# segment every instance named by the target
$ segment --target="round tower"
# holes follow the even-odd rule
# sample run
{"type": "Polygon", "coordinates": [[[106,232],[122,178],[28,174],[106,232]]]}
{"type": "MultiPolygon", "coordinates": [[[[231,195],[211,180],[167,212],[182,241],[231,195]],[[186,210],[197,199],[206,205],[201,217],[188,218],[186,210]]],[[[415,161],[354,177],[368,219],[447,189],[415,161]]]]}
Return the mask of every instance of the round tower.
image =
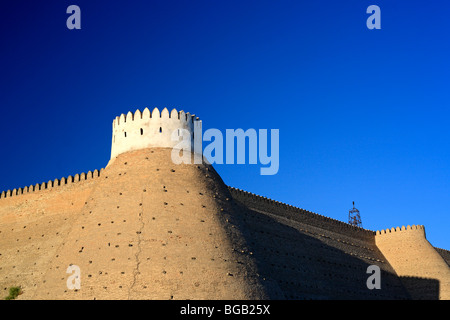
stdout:
{"type": "Polygon", "coordinates": [[[183,135],[189,133],[191,140],[191,145],[192,151],[194,144],[194,127],[201,122],[195,115],[174,109],[170,113],[166,107],[160,112],[158,108],[154,108],[152,112],[146,107],[142,112],[137,109],[135,113],[129,112],[116,117],[113,121],[113,130],[112,139],[111,160],[123,153],[135,150],[158,147],[165,148],[175,148],[183,135]],[[188,131],[180,130],[183,129],[188,131]]]}

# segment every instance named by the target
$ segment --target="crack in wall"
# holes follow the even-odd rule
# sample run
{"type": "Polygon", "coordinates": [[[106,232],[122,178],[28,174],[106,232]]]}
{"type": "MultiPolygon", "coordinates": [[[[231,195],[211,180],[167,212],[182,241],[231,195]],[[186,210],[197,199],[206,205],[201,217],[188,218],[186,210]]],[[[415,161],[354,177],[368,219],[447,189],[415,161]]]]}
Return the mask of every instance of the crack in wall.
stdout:
{"type": "Polygon", "coordinates": [[[140,273],[140,269],[139,269],[141,262],[139,257],[142,251],[141,244],[142,238],[141,240],[143,230],[145,226],[143,219],[144,206],[143,201],[143,195],[142,193],[141,202],[141,210],[139,214],[139,220],[141,224],[141,226],[138,232],[137,233],[137,251],[135,255],[136,263],[136,267],[133,272],[133,280],[129,288],[128,295],[128,300],[130,300],[130,296],[133,289],[136,283],[137,277],[140,273]]]}

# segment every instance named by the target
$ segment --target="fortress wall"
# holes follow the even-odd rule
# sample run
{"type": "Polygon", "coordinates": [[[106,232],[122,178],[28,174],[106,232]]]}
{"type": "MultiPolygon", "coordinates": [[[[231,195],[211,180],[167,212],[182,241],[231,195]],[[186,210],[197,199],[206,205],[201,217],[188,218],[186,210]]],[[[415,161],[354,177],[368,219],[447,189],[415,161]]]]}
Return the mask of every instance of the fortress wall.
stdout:
{"type": "Polygon", "coordinates": [[[249,231],[248,239],[254,256],[260,267],[259,273],[265,278],[276,282],[284,294],[286,299],[407,299],[408,297],[401,283],[398,279],[393,269],[373,243],[365,243],[342,237],[336,233],[283,217],[279,215],[260,211],[248,210],[245,216],[246,226],[249,231]],[[382,275],[382,290],[369,290],[365,284],[369,276],[366,272],[369,265],[376,265],[380,267],[382,275]]]}
{"type": "Polygon", "coordinates": [[[353,227],[338,221],[268,199],[237,189],[229,188],[233,198],[247,208],[245,217],[249,231],[249,241],[253,248],[255,257],[261,267],[260,271],[266,279],[271,279],[279,285],[287,299],[407,299],[408,295],[391,265],[375,245],[374,232],[360,228],[353,227]],[[369,265],[379,265],[382,275],[382,290],[369,290],[365,284],[369,276],[366,272],[369,265]]]}
{"type": "Polygon", "coordinates": [[[134,151],[122,154],[106,168],[83,209],[79,219],[73,224],[70,232],[54,255],[50,266],[45,275],[46,282],[40,285],[32,299],[40,299],[49,296],[53,299],[253,299],[264,297],[263,290],[251,265],[251,258],[240,253],[244,244],[232,222],[230,205],[223,195],[223,190],[228,191],[210,165],[175,165],[170,161],[171,149],[156,148],[134,151]],[[68,290],[66,286],[67,275],[65,271],[70,263],[81,268],[81,289],[77,291],[68,290]]]}
{"type": "MultiPolygon", "coordinates": [[[[435,250],[425,238],[425,232],[422,226],[386,230],[375,232],[354,226],[298,208],[237,189],[229,188],[233,197],[255,213],[266,216],[293,226],[297,231],[291,236],[279,241],[277,248],[288,247],[300,252],[296,256],[307,265],[314,268],[301,283],[312,281],[311,286],[323,282],[327,277],[313,276],[319,270],[327,271],[322,266],[308,261],[322,261],[327,264],[334,264],[341,266],[334,270],[342,270],[343,279],[352,279],[351,283],[360,283],[363,278],[359,272],[360,280],[354,280],[355,274],[345,276],[345,270],[351,270],[362,263],[365,268],[371,264],[378,265],[382,271],[382,277],[386,282],[386,286],[397,293],[387,295],[391,297],[404,297],[416,299],[448,299],[450,278],[448,264],[450,253],[446,250],[435,250]],[[306,235],[309,243],[313,238],[319,241],[304,247],[300,247],[291,241],[296,237],[305,239],[306,235]],[[339,268],[347,265],[343,270],[339,268]]],[[[365,296],[363,287],[358,289],[350,289],[352,295],[351,299],[365,296]]],[[[278,254],[267,256],[267,265],[277,266],[278,254]],[[273,263],[269,261],[275,259],[273,263]]],[[[255,224],[255,233],[265,232],[266,224],[255,224]]],[[[271,232],[265,236],[274,239],[281,237],[271,232]]],[[[318,296],[327,290],[323,288],[317,291],[318,296]]],[[[334,288],[329,294],[339,292],[339,288],[334,288]]],[[[330,287],[340,282],[335,280],[331,282],[330,287]]],[[[380,295],[387,294],[383,290],[376,293],[380,295]]],[[[309,292],[305,297],[312,296],[309,292]]],[[[291,286],[285,286],[289,291],[291,286]]],[[[275,249],[276,253],[282,251],[275,249]]],[[[280,277],[281,273],[275,272],[280,277]]],[[[283,268],[289,265],[283,264],[283,268]]]]}
{"type": "Polygon", "coordinates": [[[46,281],[42,277],[48,268],[48,264],[51,259],[78,217],[89,196],[98,177],[99,170],[86,174],[79,174],[58,180],[51,181],[26,188],[21,188],[19,192],[3,192],[0,201],[0,298],[7,295],[8,287],[20,285],[27,288],[23,298],[29,298],[42,281],[46,281]]]}
{"type": "Polygon", "coordinates": [[[195,128],[202,125],[197,117],[188,113],[147,108],[142,112],[123,114],[113,121],[111,158],[107,168],[0,193],[0,290],[6,297],[9,286],[21,286],[25,292],[18,299],[306,299],[450,299],[450,251],[433,247],[426,239],[423,225],[374,232],[299,208],[237,189],[226,186],[211,165],[175,165],[171,160],[171,149],[180,142],[171,140],[187,131],[193,147],[195,128]],[[67,289],[67,267],[73,264],[80,266],[82,274],[82,290],[67,289]],[[367,267],[373,265],[381,267],[381,290],[367,289],[367,267]]]}
{"type": "MultiPolygon", "coordinates": [[[[434,247],[427,241],[424,226],[414,226],[400,227],[378,231],[375,238],[377,247],[378,247],[394,268],[399,276],[404,277],[412,277],[428,279],[434,279],[439,281],[439,299],[450,299],[450,270],[447,263],[434,247]]],[[[430,299],[430,293],[420,286],[416,286],[416,282],[411,282],[403,281],[412,297],[416,299],[430,299]]]]}
{"type": "Polygon", "coordinates": [[[130,112],[126,115],[122,114],[113,121],[113,130],[111,159],[122,153],[135,150],[154,147],[166,147],[171,148],[177,145],[179,141],[172,141],[172,132],[177,131],[177,135],[180,140],[183,133],[181,129],[185,129],[190,133],[192,149],[194,145],[193,141],[194,137],[193,135],[195,122],[194,120],[199,120],[194,115],[173,109],[170,113],[165,107],[161,112],[155,107],[151,113],[147,107],[143,112],[137,110],[134,114],[130,112]]]}

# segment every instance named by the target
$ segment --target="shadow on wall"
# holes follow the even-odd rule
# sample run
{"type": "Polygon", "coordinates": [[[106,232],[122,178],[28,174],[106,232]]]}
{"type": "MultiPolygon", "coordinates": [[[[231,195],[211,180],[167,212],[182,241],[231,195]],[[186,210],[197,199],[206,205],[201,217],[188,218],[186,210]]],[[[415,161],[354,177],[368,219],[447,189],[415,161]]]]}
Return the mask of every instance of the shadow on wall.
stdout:
{"type": "Polygon", "coordinates": [[[435,279],[428,279],[424,278],[410,277],[403,276],[400,277],[401,281],[410,295],[410,299],[417,300],[439,300],[440,285],[439,280],[435,279]]]}
{"type": "Polygon", "coordinates": [[[319,300],[370,300],[439,299],[439,281],[434,279],[402,278],[397,277],[384,257],[374,244],[367,243],[367,246],[349,245],[335,239],[331,239],[334,235],[323,229],[318,229],[308,225],[275,216],[254,211],[245,207],[241,203],[236,202],[240,213],[236,220],[252,254],[256,263],[259,273],[270,299],[319,300]],[[367,282],[372,273],[367,273],[367,268],[371,265],[379,265],[381,272],[381,289],[368,289],[367,282]],[[358,256],[368,257],[374,260],[359,258],[358,256]],[[316,237],[318,231],[324,233],[316,237]],[[313,232],[304,232],[309,229],[313,232]]]}

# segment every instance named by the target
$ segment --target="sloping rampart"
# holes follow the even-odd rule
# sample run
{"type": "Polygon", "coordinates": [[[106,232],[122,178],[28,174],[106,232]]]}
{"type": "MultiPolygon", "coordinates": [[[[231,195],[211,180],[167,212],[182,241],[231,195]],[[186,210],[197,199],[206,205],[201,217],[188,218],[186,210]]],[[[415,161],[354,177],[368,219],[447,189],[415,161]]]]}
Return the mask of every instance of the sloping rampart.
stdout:
{"type": "Polygon", "coordinates": [[[96,170],[85,173],[77,174],[73,176],[64,177],[60,179],[51,180],[47,182],[39,183],[21,188],[16,188],[12,190],[2,191],[0,194],[0,199],[8,198],[25,194],[62,187],[75,183],[97,178],[99,177],[104,169],[98,170],[96,170]]]}

